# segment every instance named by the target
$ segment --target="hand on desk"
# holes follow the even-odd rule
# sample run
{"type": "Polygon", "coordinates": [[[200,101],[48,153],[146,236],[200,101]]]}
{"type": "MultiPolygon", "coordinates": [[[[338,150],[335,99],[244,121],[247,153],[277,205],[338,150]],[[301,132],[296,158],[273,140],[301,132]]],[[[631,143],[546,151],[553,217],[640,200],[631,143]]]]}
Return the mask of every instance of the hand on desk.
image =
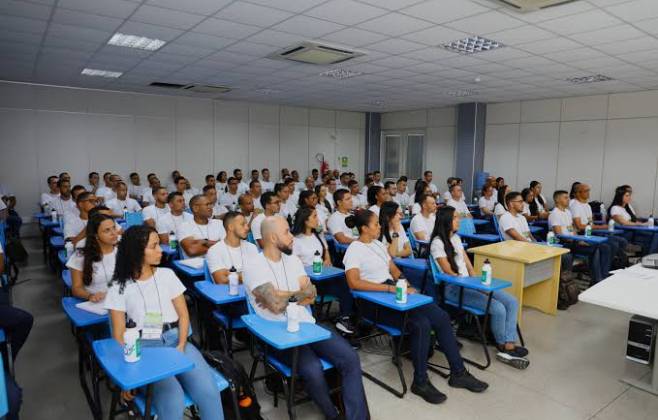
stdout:
{"type": "Polygon", "coordinates": [[[106,292],[97,292],[99,293],[91,294],[88,299],[88,300],[94,303],[97,303],[103,301],[106,295],[106,292]]]}
{"type": "Polygon", "coordinates": [[[183,344],[178,344],[176,347],[176,348],[179,352],[184,353],[185,351],[185,347],[186,343],[181,343],[183,344]]]}

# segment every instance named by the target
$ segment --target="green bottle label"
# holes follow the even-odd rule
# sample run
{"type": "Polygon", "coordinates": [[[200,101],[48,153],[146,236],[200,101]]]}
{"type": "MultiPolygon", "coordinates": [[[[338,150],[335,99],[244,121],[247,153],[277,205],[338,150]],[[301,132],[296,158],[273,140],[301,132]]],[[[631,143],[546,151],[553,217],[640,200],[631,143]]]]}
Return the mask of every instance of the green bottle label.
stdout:
{"type": "Polygon", "coordinates": [[[322,262],[318,261],[314,261],[313,264],[313,273],[317,274],[321,273],[322,269],[322,262]]]}

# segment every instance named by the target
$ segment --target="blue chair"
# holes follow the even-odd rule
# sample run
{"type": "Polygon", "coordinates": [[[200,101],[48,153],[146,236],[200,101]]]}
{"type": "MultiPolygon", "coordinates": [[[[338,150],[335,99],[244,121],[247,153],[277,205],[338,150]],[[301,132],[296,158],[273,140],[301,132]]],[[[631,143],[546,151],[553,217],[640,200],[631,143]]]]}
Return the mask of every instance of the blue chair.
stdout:
{"type": "Polygon", "coordinates": [[[138,226],[143,224],[144,222],[143,216],[141,212],[126,212],[125,215],[126,228],[128,228],[132,226],[138,226]]]}
{"type": "Polygon", "coordinates": [[[500,235],[477,233],[472,218],[461,218],[458,232],[461,238],[465,239],[470,246],[473,243],[495,243],[501,241],[500,235]]]}
{"type": "MultiPolygon", "coordinates": [[[[4,259],[6,270],[8,270],[9,265],[9,261],[4,250],[6,250],[5,223],[0,221],[0,244],[3,250],[0,258],[4,259]]],[[[6,272],[0,272],[0,287],[9,293],[9,285],[10,287],[9,277],[6,272]]]]}
{"type": "Polygon", "coordinates": [[[64,296],[71,296],[72,282],[71,274],[70,270],[66,269],[62,271],[61,275],[61,279],[63,283],[64,287],[64,296]]]}
{"type": "Polygon", "coordinates": [[[429,241],[421,241],[416,238],[413,232],[409,229],[406,230],[407,236],[409,239],[412,250],[412,252],[415,257],[422,258],[426,257],[429,252],[429,241]]]}
{"type": "Polygon", "coordinates": [[[4,330],[5,329],[0,329],[0,346],[4,347],[7,355],[8,362],[8,366],[7,368],[9,373],[12,377],[14,376],[13,355],[10,341],[4,330]]]}
{"type": "Polygon", "coordinates": [[[5,380],[5,376],[2,358],[0,356],[0,419],[8,413],[8,402],[6,386],[5,380]]]}
{"type": "Polygon", "coordinates": [[[250,231],[248,232],[247,241],[257,246],[258,248],[258,245],[255,239],[254,238],[253,233],[250,231]]]}

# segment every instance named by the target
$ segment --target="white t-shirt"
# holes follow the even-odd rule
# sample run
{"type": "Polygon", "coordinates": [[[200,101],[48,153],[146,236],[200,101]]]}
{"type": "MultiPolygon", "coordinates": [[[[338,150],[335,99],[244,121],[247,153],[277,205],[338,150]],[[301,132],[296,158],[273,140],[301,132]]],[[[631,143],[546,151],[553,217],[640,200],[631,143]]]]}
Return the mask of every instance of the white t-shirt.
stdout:
{"type": "MultiPolygon", "coordinates": [[[[539,213],[546,211],[546,207],[540,203],[538,196],[537,198],[536,196],[534,200],[537,206],[538,212],[541,212],[539,213]]],[[[541,196],[544,202],[545,203],[547,204],[546,200],[543,196],[543,195],[541,196]]]]}
{"type": "Polygon", "coordinates": [[[238,194],[242,194],[248,191],[249,189],[249,184],[243,181],[241,181],[238,186],[238,194]]]}
{"type": "Polygon", "coordinates": [[[563,227],[563,234],[565,229],[571,232],[573,231],[573,220],[572,215],[569,209],[562,210],[556,207],[549,213],[548,222],[549,229],[553,230],[553,227],[558,226],[563,227]]]}
{"type": "Polygon", "coordinates": [[[525,203],[524,201],[523,206],[522,214],[529,216],[531,215],[529,204],[526,201],[525,203]]]}
{"type": "Polygon", "coordinates": [[[324,231],[326,231],[327,227],[327,223],[329,216],[329,212],[327,208],[322,204],[317,204],[316,207],[315,207],[319,222],[322,226],[324,231]]]}
{"type": "Polygon", "coordinates": [[[273,191],[274,189],[274,183],[270,181],[266,181],[262,180],[260,182],[262,191],[264,192],[273,191]]]}
{"type": "Polygon", "coordinates": [[[365,194],[358,194],[356,195],[352,195],[353,207],[358,208],[364,208],[368,207],[368,203],[367,198],[365,194]]]}
{"type": "MultiPolygon", "coordinates": [[[[87,292],[93,294],[107,291],[107,286],[113,277],[115,266],[117,250],[115,248],[110,254],[104,254],[102,260],[98,262],[94,262],[92,265],[93,268],[92,281],[90,285],[84,287],[87,292]]],[[[77,251],[70,257],[66,265],[70,269],[83,272],[84,264],[84,256],[81,251],[77,251]]]]}
{"type": "Polygon", "coordinates": [[[627,221],[631,221],[631,217],[627,210],[625,208],[621,206],[616,205],[611,207],[610,211],[610,215],[611,217],[616,216],[620,216],[623,220],[627,221]]]}
{"type": "Polygon", "coordinates": [[[226,244],[225,240],[221,240],[209,248],[206,256],[209,269],[211,273],[221,270],[230,270],[231,266],[235,268],[237,272],[243,272],[246,263],[250,261],[254,256],[258,254],[258,250],[255,245],[246,241],[241,241],[239,247],[232,247],[226,244]]]}
{"type": "Polygon", "coordinates": [[[143,218],[145,220],[154,220],[157,226],[159,220],[163,217],[170,213],[170,207],[165,204],[163,208],[157,207],[153,204],[144,208],[142,212],[143,218]]]}
{"type": "Polygon", "coordinates": [[[155,204],[155,198],[153,197],[152,188],[150,187],[144,187],[142,191],[142,202],[144,202],[150,204],[155,204]]]}
{"type": "Polygon", "coordinates": [[[438,191],[438,187],[433,183],[428,183],[428,185],[432,194],[436,194],[438,191]]]}
{"type": "Polygon", "coordinates": [[[447,202],[451,197],[452,196],[449,190],[447,190],[442,194],[443,200],[447,202]]]}
{"type": "MultiPolygon", "coordinates": [[[[455,233],[451,236],[450,241],[456,254],[454,258],[458,268],[458,275],[465,277],[469,275],[467,267],[465,262],[462,241],[458,234],[455,233]]],[[[439,237],[435,237],[431,244],[430,249],[431,256],[435,259],[447,257],[443,241],[439,237]]]]}
{"type": "Polygon", "coordinates": [[[404,208],[408,207],[411,201],[410,200],[410,196],[405,192],[402,193],[398,192],[393,199],[397,204],[404,208]]]}
{"type": "MultiPolygon", "coordinates": [[[[396,233],[398,233],[398,247],[397,251],[399,252],[403,251],[406,243],[410,241],[406,234],[403,227],[400,227],[400,230],[396,233]]],[[[381,238],[382,243],[387,247],[388,250],[389,243],[385,235],[382,235],[382,240],[381,238]]],[[[390,234],[392,235],[395,231],[391,231],[390,234]]],[[[391,235],[391,239],[393,239],[392,237],[391,235]]]]}
{"type": "Polygon", "coordinates": [[[461,200],[455,200],[451,198],[445,203],[449,206],[453,207],[459,214],[463,216],[466,215],[470,215],[470,212],[465,202],[461,200]]]}
{"type": "Polygon", "coordinates": [[[106,186],[102,186],[98,188],[96,192],[96,196],[100,198],[103,198],[105,202],[107,202],[114,198],[116,198],[116,195],[114,191],[110,188],[106,186]]]}
{"type": "Polygon", "coordinates": [[[184,222],[179,229],[178,240],[181,241],[187,238],[191,238],[197,240],[202,240],[204,239],[212,241],[219,241],[225,239],[226,233],[223,224],[221,221],[214,219],[209,219],[207,224],[203,225],[197,223],[193,220],[184,222]]]}
{"type": "Polygon", "coordinates": [[[63,234],[64,238],[72,238],[76,236],[86,228],[88,220],[82,220],[79,215],[68,213],[64,218],[64,225],[63,234]]]}
{"type": "Polygon", "coordinates": [[[211,217],[216,218],[217,218],[227,213],[228,213],[228,209],[224,206],[216,203],[213,207],[213,211],[211,217]]]}
{"type": "Polygon", "coordinates": [[[43,205],[47,204],[50,206],[51,201],[58,198],[61,195],[58,193],[53,194],[49,192],[47,192],[41,194],[40,204],[43,205]]]}
{"type": "Polygon", "coordinates": [[[185,222],[189,221],[193,222],[193,215],[184,211],[182,214],[177,216],[170,212],[166,214],[162,217],[156,220],[156,230],[158,234],[167,234],[173,231],[177,236],[178,240],[181,239],[179,230],[185,222]]]}
{"type": "Polygon", "coordinates": [[[254,209],[264,210],[264,209],[260,200],[261,196],[257,197],[253,197],[252,195],[253,199],[254,209]]]}
{"type": "Polygon", "coordinates": [[[412,233],[424,232],[428,241],[434,229],[436,218],[436,214],[434,213],[430,214],[427,218],[420,213],[415,215],[412,219],[410,224],[410,228],[412,233]]]}
{"type": "Polygon", "coordinates": [[[70,196],[68,200],[61,199],[61,195],[57,197],[52,199],[49,203],[50,208],[56,210],[59,216],[64,216],[69,213],[74,214],[79,214],[79,211],[74,200],[70,196]]]}
{"type": "Polygon", "coordinates": [[[355,237],[351,229],[345,224],[345,219],[351,214],[344,214],[336,210],[329,218],[327,222],[327,226],[330,233],[334,236],[339,233],[343,233],[346,237],[354,239],[355,237]]]}
{"type": "Polygon", "coordinates": [[[128,187],[128,195],[131,196],[131,195],[135,196],[140,197],[143,195],[144,187],[140,185],[135,185],[131,183],[128,187]]]}
{"type": "Polygon", "coordinates": [[[183,198],[184,200],[185,208],[188,209],[190,208],[190,199],[196,195],[194,191],[192,189],[188,189],[183,192],[183,198]]]}
{"type": "Polygon", "coordinates": [[[251,229],[252,235],[256,241],[257,238],[258,239],[262,239],[261,230],[261,225],[264,220],[266,217],[264,213],[260,213],[262,214],[259,214],[252,220],[251,225],[251,229]]]}
{"type": "Polygon", "coordinates": [[[222,194],[219,199],[219,204],[224,206],[228,209],[237,208],[239,196],[239,192],[235,194],[229,193],[231,192],[227,192],[223,194],[222,194]]]}
{"type": "Polygon", "coordinates": [[[292,195],[291,195],[286,202],[281,202],[280,210],[279,215],[285,218],[286,218],[290,215],[292,217],[294,216],[297,210],[297,200],[294,199],[292,195]]]}
{"type": "Polygon", "coordinates": [[[112,199],[106,202],[105,204],[113,213],[118,214],[123,214],[124,210],[124,206],[128,212],[138,212],[142,210],[141,206],[139,205],[137,201],[131,198],[127,197],[126,200],[120,200],[117,198],[112,199]]]}
{"type": "Polygon", "coordinates": [[[480,197],[479,200],[478,204],[481,209],[485,208],[492,212],[494,211],[495,205],[497,204],[497,200],[493,194],[488,200],[485,196],[480,197]]]}
{"type": "MultiPolygon", "coordinates": [[[[250,262],[245,268],[243,276],[244,284],[248,294],[250,302],[256,313],[266,319],[276,321],[286,321],[286,314],[275,314],[257,304],[253,295],[252,291],[265,284],[270,283],[278,290],[294,292],[300,290],[300,277],[307,277],[304,267],[301,261],[297,256],[281,254],[281,259],[277,262],[270,261],[262,253],[254,256],[250,262]]],[[[315,321],[311,314],[307,311],[302,311],[300,322],[307,322],[314,323],[315,321]]]]}
{"type": "Polygon", "coordinates": [[[114,281],[109,288],[104,303],[104,307],[109,310],[125,312],[128,318],[134,321],[139,330],[143,327],[146,312],[153,312],[162,314],[162,322],[169,323],[176,322],[179,318],[172,301],[183,293],[186,289],[173,271],[168,268],[158,267],[150,279],[142,281],[127,280],[123,293],[120,293],[120,285],[114,281]]]}
{"type": "Polygon", "coordinates": [[[334,201],[333,194],[329,193],[331,194],[327,194],[326,199],[329,202],[331,209],[332,207],[332,211],[335,211],[336,206],[334,201]]]}
{"type": "Polygon", "coordinates": [[[421,206],[419,203],[415,203],[412,205],[411,212],[412,216],[414,216],[421,213],[421,206]]]}
{"type": "Polygon", "coordinates": [[[345,253],[343,260],[344,267],[346,272],[351,269],[359,269],[361,279],[374,283],[380,284],[392,278],[389,268],[390,256],[384,244],[377,240],[374,240],[367,244],[360,241],[352,242],[345,253]]]}
{"type": "Polygon", "coordinates": [[[379,217],[380,211],[380,206],[376,205],[371,205],[368,210],[374,213],[379,217]]]}
{"type": "Polygon", "coordinates": [[[320,256],[324,262],[323,254],[323,244],[325,250],[328,249],[327,243],[321,235],[319,241],[314,233],[308,236],[301,234],[294,237],[293,246],[293,254],[300,258],[304,266],[312,266],[314,256],[316,251],[320,252],[320,256]]]}
{"type": "Polygon", "coordinates": [[[520,234],[528,240],[530,240],[529,236],[530,230],[526,218],[521,214],[517,214],[515,218],[511,213],[507,212],[500,217],[499,222],[500,229],[505,240],[515,240],[506,231],[510,229],[514,229],[520,234]]]}
{"type": "Polygon", "coordinates": [[[494,215],[499,218],[500,217],[507,212],[507,211],[504,206],[500,203],[496,203],[494,207],[494,215]]]}
{"type": "Polygon", "coordinates": [[[583,203],[575,199],[571,201],[569,208],[571,212],[574,219],[579,218],[581,223],[584,224],[592,223],[592,209],[588,203],[583,203]]]}

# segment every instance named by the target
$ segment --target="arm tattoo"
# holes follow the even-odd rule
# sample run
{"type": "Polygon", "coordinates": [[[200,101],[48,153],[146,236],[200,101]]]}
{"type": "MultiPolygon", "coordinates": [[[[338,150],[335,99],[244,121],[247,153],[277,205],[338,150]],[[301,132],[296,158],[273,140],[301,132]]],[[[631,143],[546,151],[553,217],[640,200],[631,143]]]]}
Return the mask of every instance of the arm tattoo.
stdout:
{"type": "Polygon", "coordinates": [[[257,304],[263,308],[268,310],[276,314],[280,314],[284,312],[288,303],[288,298],[284,296],[277,294],[276,291],[271,283],[267,283],[255,288],[252,292],[257,304]]]}
{"type": "Polygon", "coordinates": [[[308,284],[302,289],[294,294],[294,295],[300,302],[306,300],[310,298],[314,299],[317,295],[316,289],[315,287],[312,283],[308,282],[308,284]]]}

